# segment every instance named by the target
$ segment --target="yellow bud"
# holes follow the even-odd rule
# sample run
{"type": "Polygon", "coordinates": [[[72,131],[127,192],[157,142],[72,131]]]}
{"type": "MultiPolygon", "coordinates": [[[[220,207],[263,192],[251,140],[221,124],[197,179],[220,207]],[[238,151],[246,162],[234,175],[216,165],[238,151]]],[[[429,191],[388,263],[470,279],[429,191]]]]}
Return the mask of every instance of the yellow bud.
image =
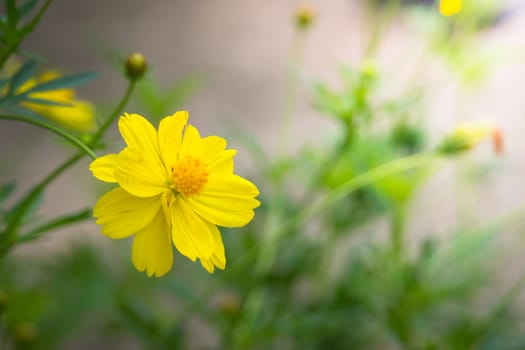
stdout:
{"type": "Polygon", "coordinates": [[[135,52],[135,53],[130,54],[126,60],[125,64],[126,76],[131,80],[138,80],[143,76],[147,69],[147,62],[143,54],[135,52]]]}
{"type": "Polygon", "coordinates": [[[448,154],[456,154],[471,150],[482,141],[490,137],[492,137],[495,149],[498,154],[502,151],[502,136],[500,131],[492,126],[485,124],[461,124],[448,136],[446,137],[438,148],[441,153],[448,154]]]}
{"type": "Polygon", "coordinates": [[[310,6],[306,4],[305,4],[298,7],[295,12],[295,21],[298,28],[304,30],[310,27],[315,17],[315,13],[314,9],[310,6]]]}

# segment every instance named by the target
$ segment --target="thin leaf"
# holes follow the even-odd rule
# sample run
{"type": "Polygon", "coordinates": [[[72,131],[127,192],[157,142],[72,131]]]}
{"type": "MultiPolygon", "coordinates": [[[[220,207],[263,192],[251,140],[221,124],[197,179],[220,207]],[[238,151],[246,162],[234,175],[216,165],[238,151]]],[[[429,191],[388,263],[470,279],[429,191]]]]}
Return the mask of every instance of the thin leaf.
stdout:
{"type": "Polygon", "coordinates": [[[0,187],[0,203],[6,200],[13,192],[16,186],[16,184],[14,181],[5,184],[0,187]]]}
{"type": "Polygon", "coordinates": [[[39,1],[35,0],[27,0],[19,7],[18,12],[18,16],[21,18],[25,17],[34,7],[37,3],[39,1]]]}
{"type": "Polygon", "coordinates": [[[7,0],[6,2],[7,12],[7,16],[8,28],[11,34],[12,33],[16,33],[16,28],[18,21],[18,11],[16,5],[16,1],[14,0],[7,0]]]}
{"type": "Polygon", "coordinates": [[[9,100],[4,103],[2,103],[1,108],[3,111],[26,117],[43,121],[45,120],[42,116],[25,107],[12,104],[12,102],[17,102],[9,100]]]}
{"type": "Polygon", "coordinates": [[[19,241],[30,241],[35,239],[39,237],[44,233],[59,227],[72,224],[92,218],[92,209],[83,209],[81,211],[59,217],[41,225],[40,225],[26,234],[22,235],[19,241]]]}
{"type": "Polygon", "coordinates": [[[11,95],[18,90],[18,88],[26,82],[33,76],[34,76],[38,67],[38,63],[34,60],[30,60],[25,63],[17,72],[12,78],[10,84],[9,91],[8,95],[11,95]]]}
{"type": "Polygon", "coordinates": [[[44,82],[33,87],[33,88],[26,92],[26,94],[37,92],[56,90],[69,88],[73,88],[87,83],[97,78],[99,73],[91,72],[84,73],[63,77],[44,82]]]}
{"type": "Polygon", "coordinates": [[[23,102],[28,102],[42,105],[57,106],[67,107],[71,107],[74,105],[71,103],[63,103],[49,100],[37,98],[33,98],[27,97],[23,99],[23,102]]]}
{"type": "Polygon", "coordinates": [[[10,79],[4,78],[5,79],[0,79],[0,91],[1,91],[3,87],[7,84],[10,79]]]}

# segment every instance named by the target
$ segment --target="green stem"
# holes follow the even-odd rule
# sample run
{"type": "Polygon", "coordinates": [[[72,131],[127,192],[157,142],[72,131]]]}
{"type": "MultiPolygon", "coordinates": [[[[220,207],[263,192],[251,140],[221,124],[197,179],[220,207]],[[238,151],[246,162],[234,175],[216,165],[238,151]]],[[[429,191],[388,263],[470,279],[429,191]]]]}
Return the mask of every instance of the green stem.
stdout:
{"type": "Polygon", "coordinates": [[[35,228],[26,234],[22,234],[18,240],[18,242],[26,242],[31,241],[39,237],[44,233],[56,228],[76,223],[85,220],[92,218],[92,210],[93,209],[89,208],[70,214],[58,217],[47,222],[35,228]]]}
{"type": "Polygon", "coordinates": [[[34,125],[48,130],[64,138],[69,141],[80,149],[80,150],[93,159],[97,158],[96,154],[88,147],[84,143],[74,136],[65,131],[50,124],[48,124],[39,120],[21,116],[9,115],[0,115],[0,119],[18,121],[34,125]]]}
{"type": "Polygon", "coordinates": [[[0,53],[0,69],[2,68],[9,57],[18,50],[19,45],[26,35],[32,32],[44,14],[47,9],[51,4],[52,0],[47,0],[32,20],[21,30],[16,33],[16,38],[12,41],[6,44],[6,45],[0,53]]]}
{"type": "Polygon", "coordinates": [[[403,250],[404,242],[405,218],[405,203],[395,203],[392,211],[391,232],[391,236],[390,236],[392,248],[394,252],[397,256],[401,256],[403,250]]]}
{"type": "MultiPolygon", "coordinates": [[[[27,211],[33,202],[48,184],[83,157],[84,153],[77,153],[63,163],[47,176],[38,184],[23,198],[19,201],[19,209],[13,217],[3,235],[0,236],[0,257],[7,252],[17,240],[17,231],[27,211]]],[[[94,135],[88,146],[93,148],[127,103],[132,93],[135,86],[134,82],[130,81],[127,89],[122,99],[109,117],[94,135]]]]}
{"type": "Polygon", "coordinates": [[[381,17],[375,18],[375,25],[370,39],[367,47],[365,51],[365,58],[369,58],[373,56],[377,50],[378,47],[385,28],[389,25],[394,15],[397,11],[401,4],[401,0],[391,0],[387,2],[387,3],[381,17]]]}

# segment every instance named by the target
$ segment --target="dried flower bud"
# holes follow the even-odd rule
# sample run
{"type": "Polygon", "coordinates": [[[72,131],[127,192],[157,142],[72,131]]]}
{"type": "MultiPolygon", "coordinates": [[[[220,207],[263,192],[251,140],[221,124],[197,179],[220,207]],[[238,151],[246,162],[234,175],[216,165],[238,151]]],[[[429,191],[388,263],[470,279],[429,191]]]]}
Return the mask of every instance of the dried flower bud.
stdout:
{"type": "Polygon", "coordinates": [[[305,4],[298,7],[295,12],[295,20],[296,24],[299,29],[304,30],[308,29],[311,25],[312,24],[315,17],[315,12],[313,8],[310,6],[305,4]]]}
{"type": "Polygon", "coordinates": [[[137,52],[130,54],[126,60],[125,65],[126,75],[129,79],[134,81],[139,79],[143,76],[147,69],[147,62],[143,54],[137,52]]]}
{"type": "Polygon", "coordinates": [[[236,293],[230,292],[223,292],[217,296],[215,303],[216,307],[223,313],[226,315],[232,316],[238,313],[240,309],[241,305],[241,301],[239,297],[236,293]]]}

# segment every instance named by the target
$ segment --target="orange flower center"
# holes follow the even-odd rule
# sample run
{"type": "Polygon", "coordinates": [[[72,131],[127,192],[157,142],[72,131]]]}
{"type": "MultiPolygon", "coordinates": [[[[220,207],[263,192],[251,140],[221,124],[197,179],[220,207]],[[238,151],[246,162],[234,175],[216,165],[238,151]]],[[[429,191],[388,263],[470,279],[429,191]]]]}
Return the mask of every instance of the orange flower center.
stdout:
{"type": "Polygon", "coordinates": [[[171,188],[185,196],[196,195],[201,193],[208,180],[208,172],[205,164],[199,159],[188,156],[180,160],[175,165],[171,166],[171,188]]]}

